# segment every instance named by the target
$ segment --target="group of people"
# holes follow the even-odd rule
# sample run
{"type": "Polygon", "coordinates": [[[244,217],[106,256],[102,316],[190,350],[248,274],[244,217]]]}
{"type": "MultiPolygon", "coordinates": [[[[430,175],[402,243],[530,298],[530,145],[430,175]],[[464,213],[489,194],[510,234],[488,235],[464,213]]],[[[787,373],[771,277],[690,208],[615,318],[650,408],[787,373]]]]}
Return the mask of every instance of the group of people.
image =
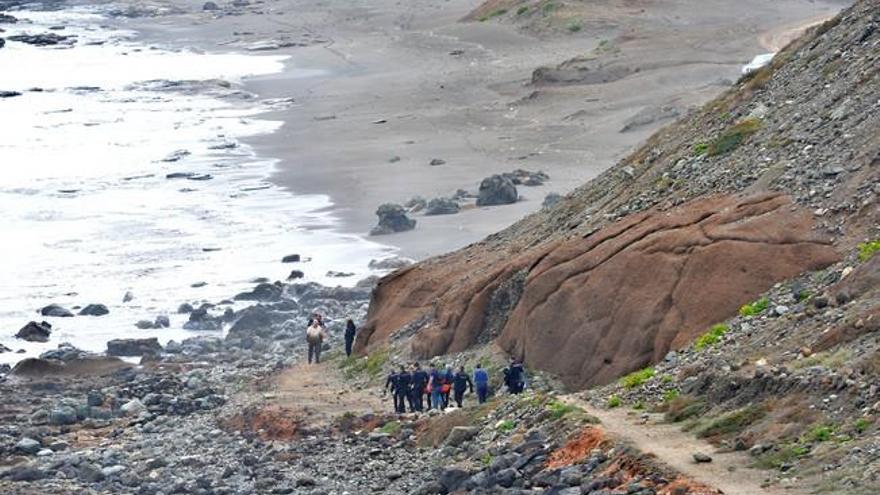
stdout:
{"type": "MultiPolygon", "coordinates": [[[[442,371],[433,363],[426,372],[417,361],[411,367],[401,366],[387,376],[383,393],[391,393],[394,409],[397,413],[420,412],[431,409],[444,410],[450,406],[450,397],[459,408],[463,407],[465,393],[476,393],[478,403],[482,404],[487,400],[490,392],[490,378],[488,372],[478,363],[471,376],[462,365],[456,373],[449,365],[442,371]]],[[[512,358],[511,363],[504,371],[504,381],[509,393],[516,394],[521,393],[526,386],[524,369],[522,363],[512,358]]]]}
{"type": "MultiPolygon", "coordinates": [[[[490,374],[478,363],[472,374],[467,373],[463,365],[455,372],[450,364],[442,372],[433,362],[428,370],[423,370],[417,361],[409,367],[403,366],[388,375],[383,393],[391,392],[395,411],[399,413],[416,412],[433,409],[444,410],[450,406],[450,397],[459,408],[463,407],[464,394],[476,392],[478,403],[483,404],[490,394],[490,374]]],[[[309,318],[306,333],[306,339],[308,346],[308,363],[320,363],[323,342],[327,337],[326,326],[322,316],[314,312],[309,318]]],[[[511,358],[510,365],[503,370],[503,382],[509,393],[516,394],[522,393],[526,386],[526,378],[523,364],[515,358],[511,358]]],[[[350,356],[357,330],[353,320],[347,319],[344,337],[346,356],[350,356]]]]}

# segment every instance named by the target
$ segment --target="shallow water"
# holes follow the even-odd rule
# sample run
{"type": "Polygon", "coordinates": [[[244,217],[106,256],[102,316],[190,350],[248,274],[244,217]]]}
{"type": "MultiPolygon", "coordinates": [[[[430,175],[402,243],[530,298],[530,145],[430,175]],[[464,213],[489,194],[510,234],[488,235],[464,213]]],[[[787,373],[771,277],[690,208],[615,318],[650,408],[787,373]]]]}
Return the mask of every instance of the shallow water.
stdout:
{"type": "Polygon", "coordinates": [[[0,353],[0,362],[12,362],[67,342],[88,350],[101,351],[110,338],[156,336],[163,342],[205,333],[181,330],[187,316],[173,314],[180,302],[219,301],[251,286],[254,277],[284,279],[293,267],[304,271],[308,280],[334,285],[351,285],[369,274],[368,261],[392,255],[394,249],[335,231],[330,198],[320,195],[292,195],[266,181],[277,162],[270,157],[257,157],[239,138],[275,132],[283,123],[260,118],[259,113],[293,102],[263,101],[240,90],[236,83],[249,76],[280,72],[286,57],[236,54],[208,54],[141,46],[131,32],[101,28],[101,15],[81,9],[55,12],[12,12],[23,21],[5,27],[4,38],[19,32],[42,33],[55,24],[67,26],[57,34],[79,36],[73,48],[36,47],[9,41],[0,52],[0,90],[21,91],[24,95],[0,100],[0,230],[5,236],[0,248],[0,343],[26,354],[0,353]],[[106,303],[111,313],[105,317],[42,318],[36,310],[52,302],[71,308],[92,303],[106,303]],[[48,344],[27,343],[12,337],[28,320],[47,320],[56,328],[48,344]],[[172,317],[172,329],[139,331],[133,323],[161,314],[172,317]],[[304,264],[281,264],[281,257],[295,252],[311,259],[304,264]],[[206,180],[166,179],[166,173],[201,173],[206,180]],[[343,280],[325,276],[331,270],[356,274],[343,280]],[[167,81],[210,81],[168,87],[167,81]],[[135,299],[123,304],[123,295],[130,290],[135,299]]]}

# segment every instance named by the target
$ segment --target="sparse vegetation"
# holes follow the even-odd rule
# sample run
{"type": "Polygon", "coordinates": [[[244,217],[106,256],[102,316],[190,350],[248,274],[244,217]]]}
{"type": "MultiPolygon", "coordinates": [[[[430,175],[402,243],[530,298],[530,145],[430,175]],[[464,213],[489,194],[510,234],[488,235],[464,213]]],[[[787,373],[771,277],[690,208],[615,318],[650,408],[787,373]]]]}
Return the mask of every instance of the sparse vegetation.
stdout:
{"type": "Polygon", "coordinates": [[[629,374],[620,379],[620,383],[624,388],[631,389],[640,386],[655,376],[655,369],[652,367],[648,367],[629,374]]]}
{"type": "Polygon", "coordinates": [[[701,438],[714,437],[734,433],[738,433],[751,424],[760,419],[766,414],[766,409],[760,406],[752,405],[725,414],[706,423],[697,427],[695,432],[697,436],[701,438]]]}
{"type": "Polygon", "coordinates": [[[711,143],[707,146],[706,154],[710,156],[715,156],[725,154],[732,151],[738,147],[750,136],[759,130],[761,126],[761,121],[753,117],[749,117],[737,123],[723,133],[711,143]]]}
{"type": "Polygon", "coordinates": [[[701,142],[694,144],[692,148],[692,152],[693,156],[697,157],[706,154],[709,148],[709,144],[704,142],[701,142]]]}
{"type": "Polygon", "coordinates": [[[524,15],[529,12],[529,7],[527,6],[522,6],[518,8],[516,12],[517,15],[520,16],[524,15]]]}
{"type": "Polygon", "coordinates": [[[384,424],[380,429],[381,432],[387,434],[392,435],[396,435],[400,432],[401,428],[401,424],[397,421],[389,421],[384,424]]]}
{"type": "Polygon", "coordinates": [[[366,375],[369,379],[374,379],[380,375],[389,357],[389,353],[388,349],[379,349],[365,357],[352,356],[342,361],[339,366],[346,378],[351,379],[356,377],[366,375]]]}
{"type": "Polygon", "coordinates": [[[574,33],[578,32],[582,30],[582,25],[580,21],[576,20],[575,20],[573,21],[572,21],[568,24],[567,29],[569,32],[574,33]]]}
{"type": "Polygon", "coordinates": [[[769,451],[760,456],[755,464],[756,467],[763,469],[777,469],[798,459],[807,455],[810,451],[808,447],[796,444],[787,444],[781,446],[777,449],[769,451]]]}
{"type": "Polygon", "coordinates": [[[502,16],[508,12],[508,10],[503,8],[494,11],[490,13],[479,18],[479,22],[484,22],[496,17],[502,16]]]}
{"type": "Polygon", "coordinates": [[[706,411],[707,407],[704,402],[690,396],[679,396],[668,403],[667,410],[665,414],[665,420],[672,422],[681,422],[699,415],[706,411]]]}
{"type": "Polygon", "coordinates": [[[500,422],[497,427],[497,430],[503,433],[507,433],[515,429],[516,423],[512,420],[508,419],[500,422]]]}
{"type": "Polygon", "coordinates": [[[622,402],[619,396],[615,395],[613,395],[608,398],[607,403],[607,407],[610,408],[616,408],[621,406],[622,402]]]}
{"type": "Polygon", "coordinates": [[[694,344],[694,349],[700,351],[708,347],[714,346],[716,344],[721,341],[721,339],[729,330],[728,325],[721,323],[722,324],[717,324],[711,327],[709,331],[697,338],[694,344]]]}
{"type": "Polygon", "coordinates": [[[557,8],[557,4],[555,2],[551,1],[546,3],[542,6],[542,11],[545,15],[548,14],[557,8]]]}
{"type": "Polygon", "coordinates": [[[563,402],[554,400],[547,405],[547,409],[551,412],[552,417],[557,420],[562,418],[570,413],[575,412],[580,410],[577,407],[563,402]]]}
{"type": "Polygon", "coordinates": [[[750,317],[758,315],[764,312],[769,306],[769,300],[765,297],[763,297],[758,300],[754,302],[744,305],[739,309],[740,316],[746,317],[750,317]]]}
{"type": "Polygon", "coordinates": [[[858,247],[859,254],[858,255],[858,259],[863,262],[867,261],[871,258],[878,252],[880,252],[880,239],[859,244],[858,247]]]}
{"type": "Polygon", "coordinates": [[[853,429],[859,434],[863,434],[873,424],[872,420],[868,418],[863,417],[856,420],[853,425],[853,429]]]}
{"type": "Polygon", "coordinates": [[[831,440],[836,430],[835,426],[827,425],[816,425],[806,432],[803,438],[804,442],[810,442],[819,443],[831,440]]]}
{"type": "Polygon", "coordinates": [[[790,365],[792,369],[802,369],[817,366],[821,366],[830,369],[835,370],[839,369],[849,362],[850,362],[853,356],[851,351],[847,349],[838,349],[833,352],[829,351],[817,353],[803,359],[792,361],[790,365]]]}
{"type": "Polygon", "coordinates": [[[666,402],[670,402],[678,398],[681,392],[677,389],[670,389],[666,391],[665,391],[663,395],[663,401],[666,402]]]}

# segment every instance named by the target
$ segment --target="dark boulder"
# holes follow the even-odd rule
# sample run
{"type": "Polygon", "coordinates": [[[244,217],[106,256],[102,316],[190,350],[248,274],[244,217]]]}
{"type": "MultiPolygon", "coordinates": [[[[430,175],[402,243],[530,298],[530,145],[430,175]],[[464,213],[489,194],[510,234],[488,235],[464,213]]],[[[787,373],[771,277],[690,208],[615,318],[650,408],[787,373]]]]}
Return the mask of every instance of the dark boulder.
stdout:
{"type": "Polygon", "coordinates": [[[231,327],[227,336],[228,339],[241,338],[245,336],[254,335],[266,337],[272,334],[274,330],[273,325],[283,323],[287,318],[286,314],[275,312],[264,306],[254,306],[242,310],[237,316],[237,318],[231,327]]]}
{"type": "Polygon", "coordinates": [[[194,308],[191,304],[187,303],[182,303],[178,308],[177,312],[180,314],[188,314],[193,312],[194,308]]]}
{"type": "Polygon", "coordinates": [[[487,206],[508,204],[515,203],[518,199],[518,195],[516,187],[511,179],[500,175],[494,175],[483,179],[480,185],[476,206],[487,206]]]}
{"type": "Polygon", "coordinates": [[[298,254],[292,254],[290,255],[284,256],[282,259],[282,263],[289,263],[300,262],[302,257],[298,254]]]}
{"type": "Polygon", "coordinates": [[[74,315],[71,311],[56,304],[51,304],[39,310],[42,316],[59,317],[73,317],[74,315]]]}
{"type": "Polygon", "coordinates": [[[215,11],[220,10],[219,6],[214,2],[213,1],[209,1],[204,3],[202,7],[203,11],[215,11]]]}
{"type": "Polygon", "coordinates": [[[371,230],[370,235],[384,235],[411,230],[415,228],[416,221],[407,217],[406,210],[400,205],[391,203],[387,203],[382,205],[377,209],[376,214],[379,218],[378,225],[371,230]]]}
{"type": "Polygon", "coordinates": [[[75,43],[75,37],[59,35],[54,33],[46,33],[42,34],[24,34],[11,36],[7,37],[8,40],[20,42],[36,46],[52,46],[62,44],[71,45],[75,43]]]}
{"type": "Polygon", "coordinates": [[[154,338],[134,339],[115,339],[107,342],[107,354],[113,356],[141,356],[149,354],[156,354],[162,352],[162,347],[155,336],[154,338]]]}
{"type": "Polygon", "coordinates": [[[193,310],[190,314],[189,320],[182,327],[187,330],[208,331],[221,330],[223,323],[222,319],[211,315],[208,311],[212,306],[204,303],[201,307],[193,310]]]}
{"type": "MultiPolygon", "coordinates": [[[[0,24],[5,23],[10,24],[15,23],[19,20],[18,19],[11,15],[0,13],[0,24]]],[[[3,45],[1,44],[0,44],[1,47],[3,45]]]]}
{"type": "MultiPolygon", "coordinates": [[[[7,91],[4,90],[0,91],[0,98],[8,98],[20,96],[23,94],[17,91],[7,91]]],[[[4,46],[3,45],[3,41],[4,40],[0,39],[0,47],[4,46]]]]}
{"type": "Polygon", "coordinates": [[[44,321],[39,323],[31,321],[22,328],[16,335],[17,338],[32,342],[47,342],[51,333],[51,324],[44,321]]]}
{"type": "Polygon", "coordinates": [[[304,272],[300,270],[292,270],[290,274],[287,278],[287,280],[291,280],[304,278],[304,272]]]}
{"type": "Polygon", "coordinates": [[[425,215],[429,216],[436,215],[441,215],[454,214],[460,212],[460,205],[455,200],[448,198],[441,198],[433,198],[427,205],[425,215]]]}
{"type": "Polygon", "coordinates": [[[237,294],[234,298],[236,300],[265,301],[279,301],[283,292],[283,288],[279,285],[268,283],[260,283],[251,291],[237,294]]]}
{"type": "Polygon", "coordinates": [[[105,305],[101,304],[89,304],[79,311],[78,315],[95,316],[101,316],[109,314],[109,309],[105,305]]]}
{"type": "Polygon", "coordinates": [[[2,38],[0,38],[0,48],[3,48],[5,45],[5,40],[2,38]]]}

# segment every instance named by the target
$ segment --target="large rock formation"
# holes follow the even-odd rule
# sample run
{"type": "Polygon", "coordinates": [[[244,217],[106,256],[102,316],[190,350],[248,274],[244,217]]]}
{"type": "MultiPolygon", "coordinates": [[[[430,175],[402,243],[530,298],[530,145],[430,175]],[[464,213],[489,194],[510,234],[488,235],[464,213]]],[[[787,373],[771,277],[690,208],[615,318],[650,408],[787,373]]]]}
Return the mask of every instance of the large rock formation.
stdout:
{"type": "Polygon", "coordinates": [[[434,320],[412,344],[418,355],[429,356],[459,351],[496,337],[503,348],[525,359],[525,364],[557,373],[569,384],[578,387],[604,382],[663,357],[668,351],[684,345],[780,280],[827,265],[839,259],[834,249],[814,233],[811,214],[793,207],[788,197],[776,194],[719,196],[693,201],[668,211],[653,211],[628,217],[589,236],[538,246],[477,276],[467,277],[452,265],[442,263],[405,270],[381,282],[377,290],[362,340],[387,338],[390,332],[424,314],[434,314],[434,320]]]}

